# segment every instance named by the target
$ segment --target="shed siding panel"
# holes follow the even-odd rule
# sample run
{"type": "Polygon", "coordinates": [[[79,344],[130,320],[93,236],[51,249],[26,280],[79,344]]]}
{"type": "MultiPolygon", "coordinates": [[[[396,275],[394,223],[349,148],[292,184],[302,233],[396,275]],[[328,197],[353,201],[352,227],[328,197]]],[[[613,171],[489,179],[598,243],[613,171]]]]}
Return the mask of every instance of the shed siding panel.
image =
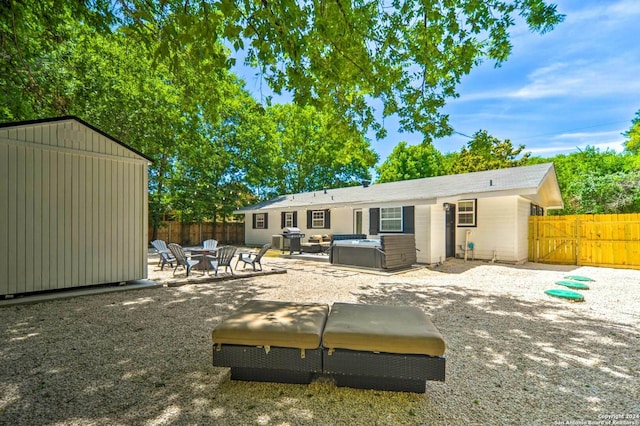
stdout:
{"type": "MultiPolygon", "coordinates": [[[[9,152],[10,146],[0,143],[0,200],[7,200],[7,202],[0,202],[0,294],[5,291],[3,285],[8,286],[9,278],[8,260],[9,246],[8,238],[9,228],[9,211],[11,199],[9,197],[9,152]]],[[[6,133],[2,132],[0,135],[4,138],[6,133]]]]}
{"type": "MultiPolygon", "coordinates": [[[[25,182],[28,171],[23,167],[19,166],[26,163],[27,155],[27,149],[20,147],[17,148],[16,165],[16,213],[15,232],[16,264],[17,268],[15,280],[16,280],[15,287],[17,291],[26,291],[27,287],[27,247],[25,239],[26,237],[26,202],[27,190],[25,182]]],[[[25,138],[25,133],[23,130],[20,134],[20,138],[25,138]]]]}
{"type": "Polygon", "coordinates": [[[64,220],[64,228],[63,249],[65,254],[64,271],[62,277],[62,287],[73,286],[77,285],[73,282],[72,269],[73,252],[72,227],[72,193],[73,189],[72,184],[72,155],[66,154],[63,156],[64,160],[64,181],[61,190],[64,195],[64,210],[63,214],[64,220]]]}
{"type": "MultiPolygon", "coordinates": [[[[43,188],[46,181],[43,172],[43,164],[44,152],[41,150],[34,150],[34,175],[33,198],[33,230],[32,249],[33,261],[32,268],[34,272],[33,279],[33,291],[37,291],[42,289],[44,260],[47,255],[42,241],[43,232],[46,228],[43,225],[43,188]]],[[[41,137],[41,131],[37,131],[37,137],[41,137]]],[[[38,127],[37,130],[42,130],[38,127]]]]}
{"type": "Polygon", "coordinates": [[[34,178],[36,166],[34,162],[35,160],[34,149],[28,147],[25,151],[25,161],[28,167],[25,167],[25,177],[24,181],[25,203],[24,230],[24,257],[26,265],[25,274],[25,291],[34,291],[34,270],[38,262],[36,254],[34,252],[38,245],[34,239],[34,226],[32,225],[34,221],[34,198],[35,194],[34,187],[34,178]]]}
{"type": "Polygon", "coordinates": [[[147,162],[133,152],[74,120],[11,127],[0,130],[0,263],[0,295],[24,293],[35,291],[82,286],[146,278],[147,188],[147,162]],[[101,155],[93,158],[91,151],[101,155]]]}

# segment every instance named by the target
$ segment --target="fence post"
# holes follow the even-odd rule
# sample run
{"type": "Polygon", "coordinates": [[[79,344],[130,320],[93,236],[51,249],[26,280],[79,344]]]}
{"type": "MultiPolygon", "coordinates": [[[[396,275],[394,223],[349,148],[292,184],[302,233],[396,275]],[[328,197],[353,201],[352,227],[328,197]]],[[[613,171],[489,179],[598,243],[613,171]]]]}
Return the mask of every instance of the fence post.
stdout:
{"type": "Polygon", "coordinates": [[[575,261],[576,266],[580,266],[580,246],[581,242],[580,233],[580,215],[576,215],[575,218],[575,235],[576,239],[575,248],[575,253],[576,263],[575,261]]]}

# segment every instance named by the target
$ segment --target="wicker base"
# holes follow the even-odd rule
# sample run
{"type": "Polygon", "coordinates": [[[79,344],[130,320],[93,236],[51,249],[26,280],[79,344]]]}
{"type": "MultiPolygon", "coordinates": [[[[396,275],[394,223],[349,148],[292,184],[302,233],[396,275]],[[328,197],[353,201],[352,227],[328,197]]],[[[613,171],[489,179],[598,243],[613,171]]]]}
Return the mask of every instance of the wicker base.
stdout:
{"type": "Polygon", "coordinates": [[[320,349],[304,350],[305,357],[302,358],[300,349],[291,348],[271,347],[268,353],[261,347],[255,347],[223,344],[218,350],[217,344],[213,346],[213,366],[231,367],[231,380],[264,381],[288,383],[310,383],[314,373],[322,371],[322,353],[320,349]]]}
{"type": "Polygon", "coordinates": [[[426,380],[445,381],[445,358],[422,355],[415,355],[367,352],[336,349],[330,356],[328,349],[323,349],[323,371],[333,376],[338,386],[360,388],[424,393],[426,389],[426,380]]]}

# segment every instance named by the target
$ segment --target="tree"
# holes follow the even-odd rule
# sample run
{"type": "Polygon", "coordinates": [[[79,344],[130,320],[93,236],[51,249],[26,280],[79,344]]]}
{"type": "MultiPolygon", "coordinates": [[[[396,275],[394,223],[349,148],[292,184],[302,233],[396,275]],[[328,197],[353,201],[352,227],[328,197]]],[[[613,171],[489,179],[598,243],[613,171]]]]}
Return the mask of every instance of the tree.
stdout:
{"type": "Polygon", "coordinates": [[[255,113],[250,120],[246,120],[239,136],[247,141],[245,152],[239,152],[246,167],[245,181],[257,190],[261,198],[288,193],[295,193],[358,184],[364,179],[371,179],[369,169],[374,166],[378,159],[369,142],[357,129],[342,120],[336,119],[333,115],[310,106],[304,107],[289,104],[269,106],[262,114],[255,113]]]}
{"type": "Polygon", "coordinates": [[[11,58],[5,71],[26,81],[37,62],[21,54],[24,44],[35,43],[37,52],[47,52],[49,46],[67,35],[57,31],[73,18],[105,33],[121,27],[128,36],[153,50],[155,58],[172,66],[178,76],[186,54],[192,64],[196,59],[208,58],[207,70],[229,67],[232,62],[220,47],[222,41],[238,50],[246,49],[248,62],[259,67],[266,80],[277,93],[286,90],[292,92],[295,103],[315,105],[319,110],[329,111],[364,130],[374,128],[381,137],[384,132],[367,100],[372,97],[383,101],[383,116],[399,114],[401,129],[420,132],[428,139],[449,134],[448,117],[440,111],[447,99],[457,96],[456,87],[462,77],[483,60],[493,60],[499,66],[511,53],[510,31],[518,14],[531,30],[543,33],[550,30],[564,18],[553,5],[541,0],[519,0],[427,2],[413,0],[332,2],[248,0],[243,2],[229,0],[186,2],[182,0],[108,1],[45,0],[41,2],[5,2],[0,9],[0,37],[3,45],[11,46],[1,53],[11,58]]]}
{"type": "Polygon", "coordinates": [[[590,174],[580,179],[572,181],[569,186],[568,206],[564,208],[576,214],[624,213],[640,212],[640,172],[634,171],[632,172],[618,172],[601,176],[590,174]]]}
{"type": "Polygon", "coordinates": [[[377,169],[378,176],[377,182],[390,182],[420,178],[443,175],[445,171],[443,164],[443,156],[431,143],[424,143],[416,145],[408,145],[403,141],[398,144],[387,158],[377,169]]]}
{"type": "Polygon", "coordinates": [[[526,164],[529,157],[530,153],[521,154],[526,146],[522,145],[515,149],[508,138],[502,141],[488,134],[487,130],[480,130],[474,134],[472,139],[468,142],[466,147],[463,147],[457,157],[456,161],[452,163],[450,173],[455,174],[497,169],[503,168],[520,166],[526,164]]]}
{"type": "Polygon", "coordinates": [[[589,146],[582,150],[569,154],[561,154],[551,158],[530,158],[527,163],[534,164],[553,161],[565,208],[560,211],[553,211],[552,214],[611,213],[640,212],[640,206],[637,202],[637,191],[632,187],[637,181],[637,171],[634,165],[634,156],[628,154],[622,154],[609,149],[602,151],[597,148],[589,146]]]}
{"type": "Polygon", "coordinates": [[[625,142],[625,150],[633,154],[640,154],[640,110],[636,112],[636,115],[632,122],[631,128],[623,134],[627,139],[625,142]]]}

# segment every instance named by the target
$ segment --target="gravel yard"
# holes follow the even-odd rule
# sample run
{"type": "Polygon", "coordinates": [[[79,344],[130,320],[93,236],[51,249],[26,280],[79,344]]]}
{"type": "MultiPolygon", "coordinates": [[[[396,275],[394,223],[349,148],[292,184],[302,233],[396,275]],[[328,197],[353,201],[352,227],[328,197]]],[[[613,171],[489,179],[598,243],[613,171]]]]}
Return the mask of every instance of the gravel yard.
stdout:
{"type": "MultiPolygon", "coordinates": [[[[454,260],[433,268],[421,268],[400,274],[376,274],[336,268],[324,263],[267,257],[262,260],[266,270],[286,269],[287,273],[88,296],[0,308],[0,424],[17,425],[95,424],[100,425],[225,424],[236,425],[363,424],[444,424],[450,425],[523,424],[607,424],[640,424],[640,271],[532,264],[510,265],[454,260]],[[305,302],[346,302],[413,305],[423,308],[448,342],[446,382],[428,382],[426,394],[419,394],[338,388],[323,376],[309,385],[295,385],[229,381],[226,368],[211,367],[211,331],[220,321],[251,298],[305,302]],[[569,273],[595,278],[582,303],[573,303],[543,294],[569,273]]],[[[172,276],[150,263],[150,278],[162,281],[172,276]]]]}

